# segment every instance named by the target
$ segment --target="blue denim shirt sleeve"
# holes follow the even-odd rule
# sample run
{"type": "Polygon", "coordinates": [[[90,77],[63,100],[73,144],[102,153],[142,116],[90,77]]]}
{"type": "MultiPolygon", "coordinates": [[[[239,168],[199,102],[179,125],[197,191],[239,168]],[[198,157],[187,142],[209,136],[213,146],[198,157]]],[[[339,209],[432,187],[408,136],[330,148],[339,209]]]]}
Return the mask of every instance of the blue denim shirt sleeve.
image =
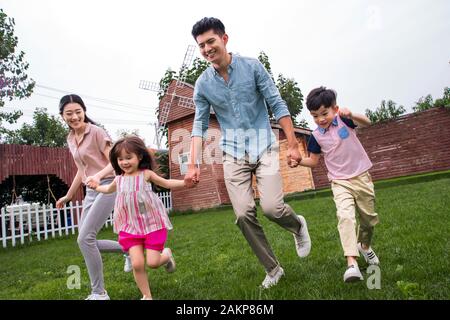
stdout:
{"type": "Polygon", "coordinates": [[[199,88],[201,85],[200,81],[197,81],[194,91],[193,98],[195,105],[195,114],[192,132],[191,137],[197,136],[202,137],[206,140],[207,134],[207,130],[209,125],[210,111],[210,104],[206,98],[199,92],[199,88]]]}
{"type": "Polygon", "coordinates": [[[291,116],[287,106],[285,102],[281,97],[278,89],[267,71],[263,65],[257,60],[256,73],[256,81],[258,88],[260,92],[264,97],[273,114],[275,117],[276,121],[285,116],[291,116]]]}

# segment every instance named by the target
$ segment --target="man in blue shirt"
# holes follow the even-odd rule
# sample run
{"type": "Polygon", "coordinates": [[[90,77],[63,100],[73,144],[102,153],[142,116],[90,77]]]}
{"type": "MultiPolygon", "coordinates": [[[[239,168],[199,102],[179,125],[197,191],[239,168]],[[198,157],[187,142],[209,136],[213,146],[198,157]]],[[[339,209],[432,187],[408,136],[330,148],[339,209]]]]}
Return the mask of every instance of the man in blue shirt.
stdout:
{"type": "Polygon", "coordinates": [[[270,125],[266,104],[270,107],[276,119],[281,126],[288,140],[287,158],[289,167],[296,167],[301,159],[289,111],[273,81],[264,67],[257,59],[248,58],[227,52],[228,35],[222,22],[215,18],[203,18],[193,26],[192,33],[202,55],[212,65],[204,71],[195,84],[194,99],[196,109],[191,138],[191,156],[185,180],[187,185],[198,183],[200,174],[197,164],[201,160],[202,142],[208,128],[211,106],[221,127],[221,145],[223,152],[223,164],[225,184],[237,218],[236,223],[264,268],[267,274],[262,284],[262,288],[268,288],[276,284],[283,275],[284,271],[274,254],[259,222],[256,217],[256,208],[252,185],[252,174],[256,176],[258,190],[260,194],[260,204],[265,216],[293,234],[297,252],[300,257],[305,257],[310,253],[311,243],[306,222],[303,216],[298,215],[283,200],[282,180],[279,170],[278,145],[270,125]]]}

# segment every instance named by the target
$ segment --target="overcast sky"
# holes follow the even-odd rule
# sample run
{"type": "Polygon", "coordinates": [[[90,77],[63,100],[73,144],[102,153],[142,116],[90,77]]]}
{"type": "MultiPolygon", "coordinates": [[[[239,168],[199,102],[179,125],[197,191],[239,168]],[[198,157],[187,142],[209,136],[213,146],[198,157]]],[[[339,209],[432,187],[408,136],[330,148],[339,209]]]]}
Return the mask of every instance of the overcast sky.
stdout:
{"type": "MultiPolygon", "coordinates": [[[[139,89],[139,81],[143,79],[158,82],[167,68],[179,69],[188,45],[196,45],[190,33],[193,24],[204,16],[215,16],[222,20],[229,36],[228,51],[256,58],[261,50],[269,56],[274,75],[281,73],[297,81],[305,97],[314,88],[323,84],[338,91],[338,104],[363,114],[366,108],[375,109],[383,99],[390,99],[404,106],[408,112],[420,97],[429,94],[435,99],[441,97],[445,86],[450,86],[450,0],[392,0],[290,1],[284,0],[234,1],[100,1],[96,0],[58,1],[0,0],[0,7],[16,22],[15,33],[19,40],[19,49],[25,51],[25,58],[30,64],[28,74],[38,83],[34,93],[28,100],[8,102],[6,110],[18,107],[24,111],[23,121],[30,122],[35,107],[45,107],[53,114],[58,114],[58,101],[65,92],[78,93],[84,98],[90,117],[105,125],[112,137],[116,139],[118,129],[137,129],[149,145],[153,144],[155,113],[158,101],[155,93],[139,89]]],[[[315,128],[305,106],[302,116],[315,128]]]]}

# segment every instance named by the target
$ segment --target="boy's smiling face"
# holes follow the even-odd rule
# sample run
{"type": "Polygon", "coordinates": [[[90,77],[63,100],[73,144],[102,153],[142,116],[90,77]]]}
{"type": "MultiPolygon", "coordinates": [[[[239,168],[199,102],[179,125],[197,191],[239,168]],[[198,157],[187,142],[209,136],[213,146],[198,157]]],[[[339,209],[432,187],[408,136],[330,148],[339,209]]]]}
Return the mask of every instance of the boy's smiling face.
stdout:
{"type": "Polygon", "coordinates": [[[315,123],[320,127],[326,129],[330,126],[336,115],[338,113],[339,107],[336,105],[327,108],[322,105],[318,110],[314,110],[310,111],[310,113],[313,117],[315,123]]]}

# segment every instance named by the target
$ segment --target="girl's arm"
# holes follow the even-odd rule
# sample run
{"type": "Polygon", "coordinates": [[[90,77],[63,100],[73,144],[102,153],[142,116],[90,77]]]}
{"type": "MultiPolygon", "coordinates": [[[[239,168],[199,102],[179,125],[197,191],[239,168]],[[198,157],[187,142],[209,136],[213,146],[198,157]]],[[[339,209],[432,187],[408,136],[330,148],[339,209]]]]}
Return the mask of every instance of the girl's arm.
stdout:
{"type": "Polygon", "coordinates": [[[302,158],[299,164],[299,165],[312,168],[317,166],[319,162],[320,158],[320,154],[318,154],[310,152],[310,157],[306,158],[302,158]]]}
{"type": "Polygon", "coordinates": [[[167,189],[175,189],[173,190],[180,189],[186,187],[185,181],[184,180],[172,179],[166,179],[162,177],[161,177],[154,172],[150,170],[145,170],[145,178],[147,182],[151,182],[157,185],[167,189]]]}
{"type": "Polygon", "coordinates": [[[64,204],[70,201],[73,197],[76,192],[81,185],[82,181],[82,177],[83,173],[79,168],[77,172],[77,173],[73,180],[71,185],[65,196],[61,197],[56,203],[56,207],[60,209],[64,207],[64,204]]]}
{"type": "Polygon", "coordinates": [[[116,191],[116,181],[115,179],[108,185],[104,185],[98,186],[94,189],[98,192],[107,194],[112,193],[116,191]]]}

